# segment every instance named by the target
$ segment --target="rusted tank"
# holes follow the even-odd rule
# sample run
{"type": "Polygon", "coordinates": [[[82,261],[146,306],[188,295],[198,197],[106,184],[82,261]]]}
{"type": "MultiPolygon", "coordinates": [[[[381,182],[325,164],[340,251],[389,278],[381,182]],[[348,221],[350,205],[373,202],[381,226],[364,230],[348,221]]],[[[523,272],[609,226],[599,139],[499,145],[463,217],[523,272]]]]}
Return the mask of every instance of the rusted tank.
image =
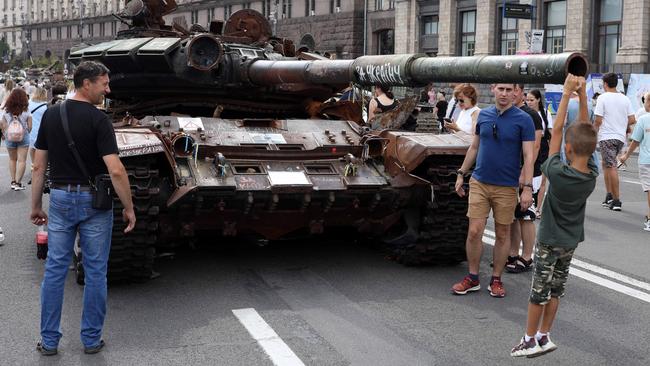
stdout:
{"type": "MultiPolygon", "coordinates": [[[[119,200],[115,201],[116,222],[109,265],[109,280],[147,279],[152,275],[156,253],[173,251],[175,247],[210,237],[212,246],[224,242],[214,237],[233,237],[267,240],[345,232],[381,241],[403,263],[459,262],[465,259],[466,201],[454,194],[455,171],[461,164],[471,138],[463,135],[439,135],[399,131],[396,121],[406,107],[385,114],[381,123],[363,123],[360,101],[332,101],[337,91],[351,83],[366,85],[376,84],[416,86],[435,81],[562,83],[568,71],[585,76],[588,62],[580,55],[504,56],[432,58],[419,55],[364,56],[353,60],[330,60],[309,52],[297,53],[291,41],[272,36],[267,20],[254,10],[239,10],[226,22],[213,21],[207,30],[200,26],[165,25],[162,15],[174,11],[174,2],[167,1],[168,8],[155,8],[159,2],[130,1],[121,17],[132,26],[119,33],[116,40],[80,49],[70,54],[70,61],[97,60],[111,68],[111,102],[107,111],[113,118],[121,158],[128,170],[138,221],[135,232],[123,236],[119,200]]],[[[78,281],[83,271],[77,257],[78,281]]]]}

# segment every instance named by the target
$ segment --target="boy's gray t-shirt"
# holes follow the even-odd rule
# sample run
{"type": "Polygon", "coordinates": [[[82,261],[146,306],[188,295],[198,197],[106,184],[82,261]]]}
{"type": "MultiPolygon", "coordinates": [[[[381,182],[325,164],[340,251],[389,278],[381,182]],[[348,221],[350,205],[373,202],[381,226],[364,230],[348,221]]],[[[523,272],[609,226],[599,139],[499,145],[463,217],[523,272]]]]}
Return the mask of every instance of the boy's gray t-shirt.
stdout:
{"type": "Polygon", "coordinates": [[[590,173],[583,173],[562,162],[558,152],[549,157],[542,167],[542,171],[550,182],[542,210],[542,217],[538,231],[538,242],[548,245],[572,249],[577,247],[578,243],[584,241],[584,224],[586,201],[595,188],[598,169],[591,157],[588,162],[590,173]]]}

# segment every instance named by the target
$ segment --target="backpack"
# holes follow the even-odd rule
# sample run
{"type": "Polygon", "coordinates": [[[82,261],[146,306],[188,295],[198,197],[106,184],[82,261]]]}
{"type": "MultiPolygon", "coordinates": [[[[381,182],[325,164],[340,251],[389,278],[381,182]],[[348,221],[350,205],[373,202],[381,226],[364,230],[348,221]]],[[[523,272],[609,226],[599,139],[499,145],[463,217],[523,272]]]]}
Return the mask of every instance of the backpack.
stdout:
{"type": "Polygon", "coordinates": [[[23,141],[25,134],[25,130],[22,125],[18,117],[14,115],[6,131],[6,137],[7,141],[12,142],[19,142],[23,141]]]}

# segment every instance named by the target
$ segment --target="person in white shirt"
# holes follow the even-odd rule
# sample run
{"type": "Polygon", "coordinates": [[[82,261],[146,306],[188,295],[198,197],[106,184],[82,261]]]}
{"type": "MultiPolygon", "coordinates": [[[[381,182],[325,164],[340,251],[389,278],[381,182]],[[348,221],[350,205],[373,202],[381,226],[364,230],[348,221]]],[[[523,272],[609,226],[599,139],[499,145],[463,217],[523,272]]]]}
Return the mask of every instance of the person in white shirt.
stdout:
{"type": "Polygon", "coordinates": [[[594,126],[598,132],[598,142],[602,157],[603,174],[607,191],[603,206],[615,211],[621,211],[621,206],[617,165],[618,165],[617,157],[621,152],[626,140],[629,127],[635,123],[634,113],[629,98],[616,90],[618,79],[617,75],[613,73],[608,73],[603,76],[603,86],[606,92],[598,97],[594,112],[595,118],[594,126]]]}
{"type": "Polygon", "coordinates": [[[480,107],[476,106],[478,96],[475,88],[468,84],[466,84],[460,88],[458,95],[457,100],[460,111],[456,120],[451,122],[446,121],[444,127],[455,132],[461,131],[471,135],[475,134],[476,122],[480,111],[480,107]]]}

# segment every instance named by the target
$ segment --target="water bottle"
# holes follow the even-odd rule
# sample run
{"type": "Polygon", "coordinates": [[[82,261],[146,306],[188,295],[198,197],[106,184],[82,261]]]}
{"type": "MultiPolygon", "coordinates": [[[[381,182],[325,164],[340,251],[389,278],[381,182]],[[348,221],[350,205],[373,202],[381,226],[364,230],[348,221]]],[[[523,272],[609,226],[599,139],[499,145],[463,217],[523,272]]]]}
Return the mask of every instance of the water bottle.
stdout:
{"type": "Polygon", "coordinates": [[[43,225],[42,224],[36,234],[37,254],[37,258],[43,260],[47,259],[48,247],[48,234],[43,225]]]}

